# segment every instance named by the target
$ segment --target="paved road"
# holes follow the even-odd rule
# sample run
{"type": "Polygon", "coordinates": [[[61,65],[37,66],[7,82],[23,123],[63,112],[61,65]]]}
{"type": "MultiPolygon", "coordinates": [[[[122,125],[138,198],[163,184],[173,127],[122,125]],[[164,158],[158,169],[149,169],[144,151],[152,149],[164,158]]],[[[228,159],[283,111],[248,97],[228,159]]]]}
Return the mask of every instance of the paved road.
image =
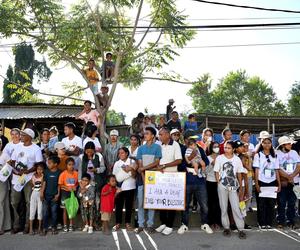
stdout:
{"type": "Polygon", "coordinates": [[[247,232],[247,240],[239,240],[236,232],[229,238],[222,237],[222,232],[217,232],[211,235],[208,235],[201,231],[193,230],[183,235],[179,235],[175,233],[167,237],[160,234],[155,234],[150,236],[143,232],[138,236],[132,232],[127,233],[123,230],[105,237],[101,232],[96,232],[91,235],[77,231],[72,233],[61,233],[55,236],[50,235],[45,237],[24,235],[21,234],[15,235],[6,234],[0,237],[0,250],[38,250],[42,249],[49,250],[59,249],[66,250],[84,249],[91,250],[95,249],[100,250],[152,250],[166,250],[170,249],[175,250],[180,249],[184,250],[213,249],[228,249],[233,250],[237,249],[248,250],[275,250],[279,249],[300,250],[300,230],[292,231],[280,231],[276,230],[270,231],[264,231],[252,230],[247,232]]]}

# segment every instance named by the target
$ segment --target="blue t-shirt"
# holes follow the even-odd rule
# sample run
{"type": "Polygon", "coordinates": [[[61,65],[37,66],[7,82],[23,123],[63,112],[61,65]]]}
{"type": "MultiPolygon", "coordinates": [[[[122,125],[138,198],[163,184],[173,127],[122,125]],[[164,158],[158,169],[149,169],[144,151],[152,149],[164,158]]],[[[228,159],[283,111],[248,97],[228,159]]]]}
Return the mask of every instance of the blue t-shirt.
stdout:
{"type": "MultiPolygon", "coordinates": [[[[155,143],[152,143],[150,146],[146,144],[143,145],[138,148],[137,156],[137,160],[142,160],[143,166],[146,166],[152,163],[157,159],[161,159],[162,155],[161,146],[155,143]]],[[[137,186],[141,186],[144,185],[143,182],[142,177],[139,173],[137,176],[137,186]]]]}
{"type": "Polygon", "coordinates": [[[53,172],[48,169],[46,169],[44,175],[44,181],[46,182],[45,193],[45,197],[52,197],[56,195],[58,191],[58,182],[59,176],[61,172],[61,171],[57,169],[57,171],[53,172]]]}
{"type": "Polygon", "coordinates": [[[198,130],[198,126],[196,120],[195,122],[191,122],[187,121],[184,123],[184,130],[186,130],[190,129],[196,131],[198,130]]]}

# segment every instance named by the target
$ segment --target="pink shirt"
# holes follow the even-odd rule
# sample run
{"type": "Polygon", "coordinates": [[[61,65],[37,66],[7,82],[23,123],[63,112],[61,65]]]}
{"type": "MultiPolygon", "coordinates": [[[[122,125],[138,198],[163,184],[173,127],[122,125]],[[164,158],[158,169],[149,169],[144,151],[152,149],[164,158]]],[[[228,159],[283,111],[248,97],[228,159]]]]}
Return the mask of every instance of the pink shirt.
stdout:
{"type": "Polygon", "coordinates": [[[89,122],[93,122],[97,127],[99,123],[98,116],[99,118],[99,114],[97,110],[92,110],[88,113],[85,113],[81,114],[78,118],[85,121],[85,123],[89,122]]]}

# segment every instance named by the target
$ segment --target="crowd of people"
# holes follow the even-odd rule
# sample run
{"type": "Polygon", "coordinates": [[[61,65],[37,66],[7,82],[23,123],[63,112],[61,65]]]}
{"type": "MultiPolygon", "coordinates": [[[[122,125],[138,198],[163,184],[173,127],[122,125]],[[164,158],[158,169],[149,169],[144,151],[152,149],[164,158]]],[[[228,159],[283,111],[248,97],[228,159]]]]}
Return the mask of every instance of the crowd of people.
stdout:
{"type": "Polygon", "coordinates": [[[34,143],[37,134],[30,127],[23,130],[14,127],[10,132],[11,141],[5,145],[0,158],[1,171],[12,169],[10,175],[4,182],[0,182],[0,234],[2,235],[8,224],[13,235],[22,229],[24,233],[46,235],[50,233],[57,234],[60,228],[65,232],[74,232],[77,218],[71,217],[66,207],[68,199],[75,195],[79,201],[82,224],[81,231],[89,233],[101,229],[106,234],[110,233],[111,217],[115,216],[115,223],[111,230],[120,230],[124,225],[126,230],[139,233],[145,230],[150,233],[160,233],[167,236],[173,233],[176,210],[144,210],[144,197],[145,171],[186,172],[186,209],[180,213],[182,223],[176,233],[183,234],[188,231],[191,206],[200,208],[201,229],[210,234],[222,228],[224,236],[230,236],[233,230],[237,229],[240,240],[246,238],[245,230],[251,226],[245,224],[245,218],[253,209],[253,197],[256,201],[258,224],[261,229],[267,229],[273,226],[276,218],[278,227],[295,227],[296,209],[296,186],[299,186],[300,160],[299,153],[292,149],[293,140],[286,136],[280,137],[278,141],[279,145],[275,150],[271,136],[266,130],[260,133],[256,147],[250,141],[250,131],[244,130],[239,133],[240,139],[232,142],[232,131],[227,127],[222,132],[223,142],[214,141],[214,131],[206,127],[199,137],[197,123],[193,114],[188,116],[188,121],[182,125],[171,98],[167,110],[168,121],[164,115],[157,120],[155,116],[147,116],[140,112],[132,122],[130,140],[130,146],[126,147],[119,140],[119,131],[115,130],[110,131],[108,140],[98,137],[99,113],[91,108],[91,101],[84,102],[84,110],[77,118],[84,121],[84,133],[79,136],[75,134],[76,125],[70,121],[64,125],[64,138],[59,140],[59,132],[56,127],[46,128],[41,131],[41,139],[39,144],[34,143]],[[268,197],[261,195],[266,187],[276,188],[276,197],[268,197]],[[160,225],[154,225],[155,213],[160,213],[160,225]],[[137,226],[132,223],[132,215],[137,210],[137,226]],[[125,208],[125,218],[122,217],[125,208]]]}

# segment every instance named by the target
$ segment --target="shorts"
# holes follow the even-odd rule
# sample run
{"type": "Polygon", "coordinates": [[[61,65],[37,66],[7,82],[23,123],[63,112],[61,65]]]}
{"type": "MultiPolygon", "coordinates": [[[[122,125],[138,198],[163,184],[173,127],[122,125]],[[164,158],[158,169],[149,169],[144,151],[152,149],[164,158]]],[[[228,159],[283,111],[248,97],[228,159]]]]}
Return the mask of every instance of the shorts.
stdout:
{"type": "Polygon", "coordinates": [[[101,220],[104,221],[110,221],[112,213],[106,212],[101,212],[101,220]]]}
{"type": "Polygon", "coordinates": [[[71,194],[71,192],[63,190],[61,190],[61,203],[60,207],[63,208],[65,208],[65,200],[69,198],[70,198],[71,194]]]}

